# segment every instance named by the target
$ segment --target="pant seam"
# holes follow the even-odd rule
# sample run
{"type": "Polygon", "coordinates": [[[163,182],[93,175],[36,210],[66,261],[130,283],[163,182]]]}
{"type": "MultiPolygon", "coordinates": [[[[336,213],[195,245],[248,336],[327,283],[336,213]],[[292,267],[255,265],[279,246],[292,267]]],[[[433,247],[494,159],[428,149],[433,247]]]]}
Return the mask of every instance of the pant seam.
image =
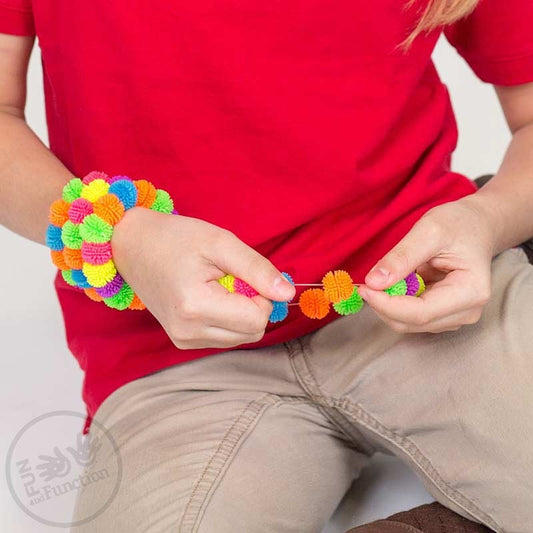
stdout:
{"type": "MultiPolygon", "coordinates": [[[[303,390],[308,395],[310,399],[322,413],[342,434],[346,436],[357,451],[369,457],[371,457],[376,451],[375,447],[370,444],[364,437],[358,429],[348,422],[343,414],[320,403],[315,401],[315,395],[314,390],[320,390],[315,378],[309,371],[308,365],[304,365],[300,370],[297,368],[296,357],[299,352],[289,340],[285,345],[289,354],[289,358],[292,369],[303,390]],[[309,373],[305,376],[301,371],[309,373]]],[[[300,345],[300,349],[303,354],[304,351],[302,342],[300,337],[294,341],[300,345]]]]}
{"type": "Polygon", "coordinates": [[[364,408],[345,397],[327,399],[324,395],[321,399],[326,401],[347,414],[350,418],[394,444],[415,462],[420,469],[426,474],[431,481],[443,494],[478,520],[491,528],[497,533],[504,533],[504,531],[490,515],[483,511],[467,497],[462,493],[448,484],[442,477],[432,463],[409,438],[401,436],[388,428],[372,416],[364,408]]]}
{"type": "Polygon", "coordinates": [[[360,406],[346,397],[329,397],[324,395],[312,370],[308,358],[307,347],[299,337],[300,352],[298,352],[291,346],[291,359],[295,359],[297,355],[301,355],[302,368],[307,375],[303,375],[297,371],[296,365],[292,366],[300,381],[307,385],[307,392],[314,401],[339,410],[355,422],[395,445],[414,461],[417,465],[428,477],[431,481],[443,494],[478,520],[485,523],[498,533],[505,533],[492,517],[477,507],[474,503],[458,490],[450,486],[442,477],[430,461],[409,438],[400,436],[381,423],[360,406]]]}
{"type": "Polygon", "coordinates": [[[225,467],[229,464],[229,460],[233,457],[252,427],[259,419],[268,407],[276,405],[284,401],[278,396],[270,393],[266,393],[260,397],[250,401],[242,410],[224,435],[197,482],[185,507],[179,527],[179,531],[183,533],[192,533],[197,532],[203,515],[215,488],[221,480],[225,467]]]}

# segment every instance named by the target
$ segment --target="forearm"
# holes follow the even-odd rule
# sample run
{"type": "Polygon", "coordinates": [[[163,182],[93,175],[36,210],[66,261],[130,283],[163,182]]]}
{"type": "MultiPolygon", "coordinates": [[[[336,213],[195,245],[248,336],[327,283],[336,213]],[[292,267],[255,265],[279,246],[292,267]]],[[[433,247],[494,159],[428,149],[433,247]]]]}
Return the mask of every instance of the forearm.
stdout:
{"type": "Polygon", "coordinates": [[[510,144],[501,167],[495,176],[477,192],[470,196],[465,198],[478,204],[487,214],[494,230],[495,242],[494,256],[507,248],[519,245],[533,237],[533,122],[516,131],[510,144]]]}
{"type": "Polygon", "coordinates": [[[27,238],[43,244],[48,223],[47,215],[50,204],[61,195],[62,186],[74,176],[69,171],[40,140],[25,122],[22,112],[15,109],[0,109],[0,196],[0,223],[15,232],[27,238]]]}

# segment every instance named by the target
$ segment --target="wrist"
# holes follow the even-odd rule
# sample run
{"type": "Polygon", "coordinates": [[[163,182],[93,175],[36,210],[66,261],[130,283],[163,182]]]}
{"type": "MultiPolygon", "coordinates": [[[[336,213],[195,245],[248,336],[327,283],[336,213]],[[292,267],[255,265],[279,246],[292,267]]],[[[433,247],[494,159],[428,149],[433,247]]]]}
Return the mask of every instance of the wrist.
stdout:
{"type": "Polygon", "coordinates": [[[141,207],[136,206],[124,212],[123,216],[114,227],[110,242],[114,261],[118,271],[124,273],[127,268],[127,262],[128,252],[132,250],[136,242],[142,234],[140,230],[143,224],[147,210],[141,207]]]}
{"type": "Polygon", "coordinates": [[[484,186],[476,192],[460,199],[461,202],[473,208],[477,211],[488,234],[492,247],[492,256],[496,255],[513,245],[509,242],[507,228],[507,218],[501,198],[492,191],[484,186]]]}

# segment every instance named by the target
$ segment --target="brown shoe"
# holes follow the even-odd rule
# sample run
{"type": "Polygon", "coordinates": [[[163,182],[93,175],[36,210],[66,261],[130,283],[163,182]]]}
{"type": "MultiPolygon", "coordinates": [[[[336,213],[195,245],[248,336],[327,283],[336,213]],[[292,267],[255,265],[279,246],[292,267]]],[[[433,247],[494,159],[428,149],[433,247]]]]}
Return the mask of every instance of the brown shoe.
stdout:
{"type": "Polygon", "coordinates": [[[422,533],[421,530],[406,524],[404,524],[387,520],[380,520],[375,522],[354,528],[348,531],[347,533],[422,533]]]}
{"type": "Polygon", "coordinates": [[[347,533],[490,533],[491,530],[482,525],[469,521],[438,503],[434,503],[421,506],[411,510],[393,515],[385,520],[381,520],[351,529],[347,533]]]}

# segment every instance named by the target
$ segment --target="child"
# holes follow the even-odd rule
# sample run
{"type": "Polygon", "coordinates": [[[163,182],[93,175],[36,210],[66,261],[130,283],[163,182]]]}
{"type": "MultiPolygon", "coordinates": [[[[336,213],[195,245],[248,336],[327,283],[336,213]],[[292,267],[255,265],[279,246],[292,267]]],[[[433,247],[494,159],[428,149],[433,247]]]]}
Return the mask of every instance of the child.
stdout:
{"type": "Polygon", "coordinates": [[[73,522],[77,531],[319,532],[368,458],[378,450],[396,454],[412,466],[441,505],[424,511],[425,520],[413,521],[414,514],[364,527],[358,531],[434,531],[437,523],[453,532],[458,519],[467,531],[529,532],[533,502],[532,335],[533,269],[519,244],[532,237],[533,47],[533,4],[528,0],[452,0],[301,2],[55,2],[51,0],[3,0],[0,4],[0,164],[2,223],[24,236],[43,243],[49,208],[69,180],[94,170],[148,180],[172,196],[178,217],[134,206],[114,226],[111,243],[114,265],[148,310],[118,311],[93,301],[58,275],[55,284],[65,319],[68,344],[85,373],[83,396],[88,409],[86,432],[94,418],[114,436],[123,464],[123,477],[115,498],[103,508],[99,499],[102,485],[90,485],[80,492],[73,522]],[[430,58],[442,31],[483,81],[494,84],[514,136],[501,169],[483,188],[449,168],[458,135],[450,100],[430,58]],[[367,305],[359,314],[312,321],[294,310],[282,323],[268,323],[273,301],[290,301],[296,290],[280,273],[288,272],[297,283],[316,283],[333,268],[349,271],[367,305]],[[41,47],[50,151],[40,142],[24,122],[25,74],[35,35],[41,47]],[[416,269],[429,284],[423,297],[389,296],[383,290],[416,269]],[[251,298],[229,292],[216,281],[226,273],[242,278],[260,294],[251,298]]]}

